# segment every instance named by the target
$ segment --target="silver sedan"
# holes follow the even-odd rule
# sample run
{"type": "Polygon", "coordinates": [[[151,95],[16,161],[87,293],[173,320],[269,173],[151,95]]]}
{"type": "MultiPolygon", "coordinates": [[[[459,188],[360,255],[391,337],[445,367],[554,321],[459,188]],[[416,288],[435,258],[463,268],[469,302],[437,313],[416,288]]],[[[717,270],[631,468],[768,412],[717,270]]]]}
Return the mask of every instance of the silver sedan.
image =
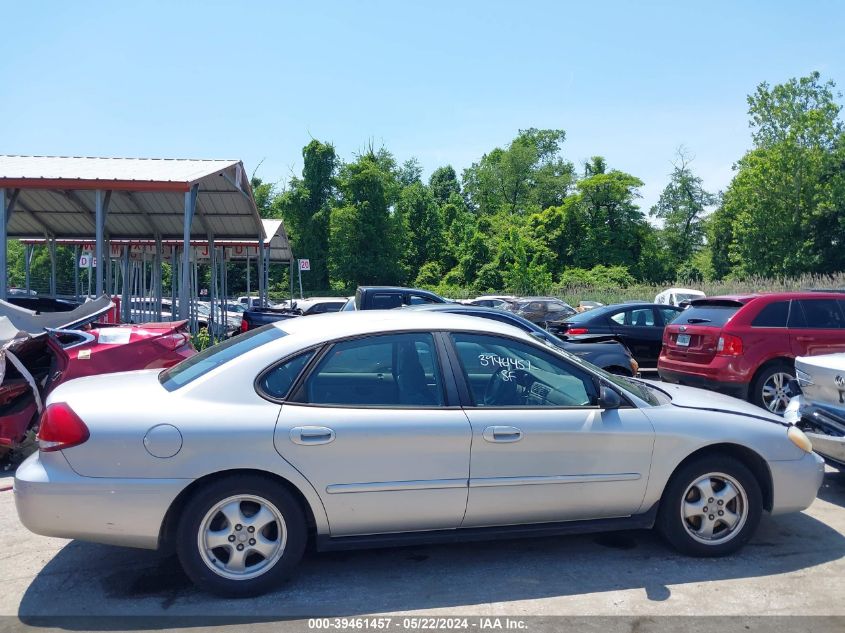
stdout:
{"type": "Polygon", "coordinates": [[[734,552],[752,537],[763,511],[774,514],[804,510],[813,501],[823,478],[823,463],[801,430],[746,402],[695,389],[616,377],[510,326],[451,314],[399,312],[336,313],[265,326],[215,346],[166,371],[143,371],[83,378],[60,385],[49,398],[39,431],[40,450],[17,469],[14,495],[22,524],[39,534],[145,548],[175,548],[187,574],[200,586],[224,596],[248,596],[271,589],[296,566],[310,537],[320,550],[429,542],[656,527],[673,547],[692,556],[717,556],[734,552]]]}

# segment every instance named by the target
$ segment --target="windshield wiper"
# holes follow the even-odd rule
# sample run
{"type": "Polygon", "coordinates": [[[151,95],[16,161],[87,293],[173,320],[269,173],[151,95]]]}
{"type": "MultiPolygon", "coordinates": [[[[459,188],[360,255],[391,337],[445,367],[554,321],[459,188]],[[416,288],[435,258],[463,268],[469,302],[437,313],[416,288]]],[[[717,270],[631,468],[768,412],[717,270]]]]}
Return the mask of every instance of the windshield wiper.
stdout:
{"type": "Polygon", "coordinates": [[[710,319],[693,317],[694,318],[689,318],[687,319],[687,323],[693,324],[698,323],[708,323],[712,321],[710,319]]]}

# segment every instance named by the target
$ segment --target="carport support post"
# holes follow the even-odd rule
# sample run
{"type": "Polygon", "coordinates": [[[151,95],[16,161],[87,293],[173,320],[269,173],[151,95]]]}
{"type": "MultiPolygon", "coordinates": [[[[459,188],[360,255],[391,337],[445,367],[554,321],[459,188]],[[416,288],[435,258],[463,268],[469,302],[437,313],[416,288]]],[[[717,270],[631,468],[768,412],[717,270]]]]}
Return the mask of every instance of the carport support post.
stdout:
{"type": "Polygon", "coordinates": [[[30,291],[31,279],[31,262],[33,254],[33,246],[28,243],[25,247],[25,290],[28,295],[30,291]]]}
{"type": "MultiPolygon", "coordinates": [[[[248,298],[250,294],[250,256],[247,250],[246,263],[246,294],[248,298]]],[[[249,302],[249,298],[247,301],[249,302]]]]}
{"type": "Polygon", "coordinates": [[[208,241],[209,267],[209,302],[210,308],[208,320],[208,330],[210,343],[215,345],[215,327],[217,324],[217,316],[215,312],[216,304],[217,264],[216,255],[216,250],[213,236],[209,234],[208,241]]]}
{"type": "Polygon", "coordinates": [[[0,187],[0,209],[2,209],[3,215],[2,222],[0,222],[0,272],[0,299],[6,300],[8,295],[8,278],[7,255],[7,235],[8,224],[11,214],[11,199],[7,205],[6,189],[0,187]]]}
{"type": "Polygon", "coordinates": [[[122,310],[123,314],[122,321],[128,324],[131,320],[131,311],[130,300],[131,294],[130,281],[130,253],[131,243],[127,242],[123,247],[123,254],[122,252],[123,262],[122,273],[123,279],[122,310]]]}
{"type": "Polygon", "coordinates": [[[172,322],[178,319],[178,315],[176,310],[177,302],[177,288],[179,276],[178,265],[178,257],[177,253],[178,249],[175,242],[171,247],[172,248],[171,255],[171,306],[170,310],[172,322]]]}
{"type": "Polygon", "coordinates": [[[294,296],[294,261],[292,257],[292,252],[291,254],[291,258],[289,262],[290,298],[290,305],[293,306],[294,296]]]}
{"type": "Polygon", "coordinates": [[[264,282],[265,280],[264,268],[265,264],[264,257],[263,240],[263,236],[259,235],[258,244],[258,290],[259,304],[261,307],[265,306],[265,294],[266,290],[264,282]]]}
{"type": "Polygon", "coordinates": [[[50,238],[48,245],[51,266],[50,285],[50,294],[53,298],[57,298],[56,269],[56,245],[55,238],[50,238]]]}
{"type": "Polygon", "coordinates": [[[154,273],[154,279],[156,306],[156,321],[161,321],[162,317],[162,244],[160,236],[156,236],[155,250],[154,273]]]}
{"type": "Polygon", "coordinates": [[[111,191],[104,192],[99,189],[95,191],[95,205],[96,241],[95,245],[96,277],[96,296],[99,297],[104,293],[104,279],[105,273],[104,258],[105,254],[104,239],[106,216],[111,195],[111,191]]]}
{"type": "Polygon", "coordinates": [[[79,299],[79,270],[78,272],[79,264],[79,246],[74,244],[73,253],[73,266],[74,288],[74,298],[77,302],[79,299]]]}
{"type": "Polygon", "coordinates": [[[191,265],[190,258],[190,249],[191,227],[195,211],[199,185],[195,184],[185,193],[184,202],[183,250],[182,259],[181,282],[179,290],[179,319],[189,319],[190,299],[191,265]]]}

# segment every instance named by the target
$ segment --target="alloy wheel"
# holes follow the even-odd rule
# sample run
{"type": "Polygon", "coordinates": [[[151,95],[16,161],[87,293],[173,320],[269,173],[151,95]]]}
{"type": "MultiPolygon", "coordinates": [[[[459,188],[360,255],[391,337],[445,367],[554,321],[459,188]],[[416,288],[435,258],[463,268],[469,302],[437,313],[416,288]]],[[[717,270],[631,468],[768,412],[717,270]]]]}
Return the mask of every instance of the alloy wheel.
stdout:
{"type": "Polygon", "coordinates": [[[262,575],[275,565],[284,553],[287,540],[287,531],[284,518],[274,504],[261,497],[246,494],[232,496],[220,501],[208,511],[200,524],[197,543],[202,560],[210,570],[225,578],[233,580],[245,580],[262,575]]]}
{"type": "Polygon", "coordinates": [[[761,396],[764,406],[771,412],[778,414],[783,414],[789,404],[790,396],[788,390],[789,381],[793,379],[793,376],[785,372],[778,372],[773,374],[763,383],[761,396]]]}
{"type": "Polygon", "coordinates": [[[684,528],[691,538],[703,544],[712,545],[722,544],[734,538],[742,529],[748,517],[749,510],[747,494],[739,482],[727,474],[716,472],[700,476],[686,489],[681,505],[681,517],[684,528]]]}

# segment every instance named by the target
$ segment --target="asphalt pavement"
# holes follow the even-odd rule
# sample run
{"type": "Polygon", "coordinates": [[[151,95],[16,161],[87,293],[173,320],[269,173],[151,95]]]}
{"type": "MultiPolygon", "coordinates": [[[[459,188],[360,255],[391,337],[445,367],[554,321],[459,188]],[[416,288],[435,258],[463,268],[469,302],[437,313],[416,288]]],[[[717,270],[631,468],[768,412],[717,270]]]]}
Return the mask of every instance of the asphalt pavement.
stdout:
{"type": "MultiPolygon", "coordinates": [[[[477,616],[524,619],[528,630],[563,630],[562,624],[576,622],[578,631],[651,631],[673,622],[672,630],[709,631],[708,622],[723,633],[734,630],[845,630],[845,474],[829,469],[817,500],[805,513],[764,518],[756,537],[738,554],[722,559],[692,559],[673,553],[650,531],[332,553],[308,552],[296,577],[271,594],[249,600],[224,600],[197,591],[183,575],[175,558],[154,552],[35,536],[19,524],[11,491],[0,491],[0,617],[0,630],[99,629],[225,628],[268,631],[315,630],[315,623],[295,619],[393,614],[394,625],[407,616],[473,616],[472,628],[486,628],[477,616]],[[797,616],[840,616],[832,619],[761,619],[756,616],[797,616]],[[562,619],[554,616],[618,616],[613,619],[562,619]],[[669,619],[662,616],[707,616],[711,619],[669,619]]],[[[8,474],[0,477],[0,489],[12,483],[8,474]]],[[[359,623],[348,630],[370,628],[359,623]]]]}

